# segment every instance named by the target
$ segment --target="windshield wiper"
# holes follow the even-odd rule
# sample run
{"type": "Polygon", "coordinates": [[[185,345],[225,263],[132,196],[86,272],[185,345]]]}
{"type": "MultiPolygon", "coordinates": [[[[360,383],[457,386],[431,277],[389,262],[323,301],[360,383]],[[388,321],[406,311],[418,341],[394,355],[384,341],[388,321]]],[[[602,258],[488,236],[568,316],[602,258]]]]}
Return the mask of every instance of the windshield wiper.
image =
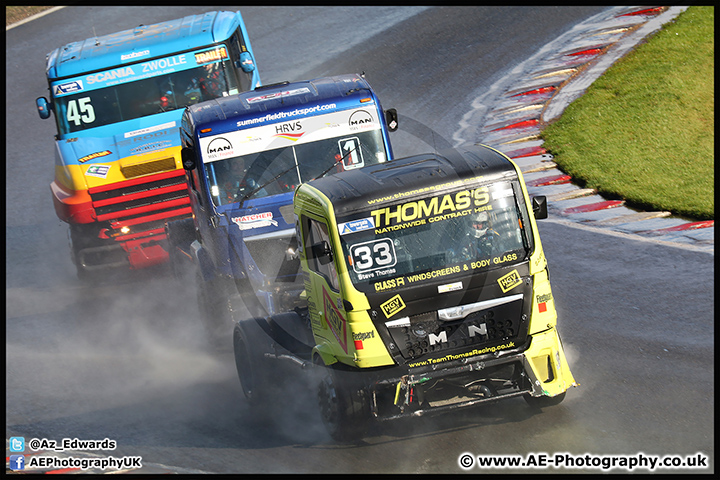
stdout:
{"type": "MultiPolygon", "coordinates": [[[[329,168],[324,171],[319,175],[313,178],[311,181],[320,178],[324,177],[328,172],[334,168],[339,164],[345,160],[349,155],[357,150],[357,147],[351,150],[347,151],[349,152],[343,156],[329,167],[329,168]]],[[[359,146],[362,147],[362,145],[359,146]]]]}
{"type": "MultiPolygon", "coordinates": [[[[288,168],[266,182],[258,186],[243,196],[240,201],[238,208],[242,208],[244,202],[257,192],[263,189],[263,188],[277,180],[284,175],[297,167],[297,165],[293,164],[288,168]]],[[[349,155],[357,150],[357,147],[348,151],[348,152],[319,175],[310,180],[311,181],[322,177],[328,173],[331,169],[335,167],[346,159],[349,155]]]]}

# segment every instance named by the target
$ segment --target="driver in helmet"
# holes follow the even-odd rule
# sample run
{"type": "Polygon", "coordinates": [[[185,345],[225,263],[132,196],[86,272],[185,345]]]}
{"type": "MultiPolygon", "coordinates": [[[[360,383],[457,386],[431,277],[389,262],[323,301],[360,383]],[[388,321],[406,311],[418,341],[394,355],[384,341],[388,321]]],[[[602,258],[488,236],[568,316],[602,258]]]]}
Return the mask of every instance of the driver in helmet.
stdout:
{"type": "Polygon", "coordinates": [[[485,211],[470,215],[470,232],[468,236],[470,240],[470,244],[466,248],[466,258],[488,257],[494,254],[496,249],[496,245],[500,238],[499,233],[493,228],[491,219],[489,213],[485,211]]]}

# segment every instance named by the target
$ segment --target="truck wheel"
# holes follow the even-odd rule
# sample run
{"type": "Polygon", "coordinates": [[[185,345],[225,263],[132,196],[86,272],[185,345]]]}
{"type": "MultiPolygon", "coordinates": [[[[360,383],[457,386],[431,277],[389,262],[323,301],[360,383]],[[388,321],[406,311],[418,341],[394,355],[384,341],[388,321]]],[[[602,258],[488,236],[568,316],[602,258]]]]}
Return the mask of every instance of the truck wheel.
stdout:
{"type": "Polygon", "coordinates": [[[358,378],[359,373],[346,370],[341,367],[329,366],[319,385],[318,398],[322,420],[330,435],[337,441],[345,442],[360,439],[366,431],[370,417],[370,409],[365,390],[358,378]]]}
{"type": "Polygon", "coordinates": [[[561,394],[551,397],[543,395],[544,396],[535,397],[528,394],[523,395],[525,400],[531,407],[540,409],[557,405],[561,403],[565,398],[566,392],[561,393],[561,394]]]}
{"type": "Polygon", "coordinates": [[[71,253],[71,258],[75,266],[78,279],[87,283],[95,281],[102,276],[96,273],[89,271],[82,266],[80,262],[80,251],[89,248],[105,245],[105,242],[101,242],[97,237],[97,232],[98,228],[96,224],[70,224],[68,232],[68,240],[71,253]]]}
{"type": "Polygon", "coordinates": [[[193,219],[189,218],[170,222],[166,222],[165,226],[166,240],[170,266],[174,276],[178,280],[182,280],[185,271],[184,267],[189,263],[183,259],[184,255],[180,250],[189,251],[190,245],[196,238],[193,219]]]}
{"type": "Polygon", "coordinates": [[[235,309],[233,302],[228,293],[225,282],[221,278],[217,278],[207,281],[204,280],[200,272],[196,273],[197,296],[198,306],[203,324],[210,342],[215,346],[221,346],[225,344],[229,347],[229,341],[234,323],[233,316],[235,309]]]}
{"type": "Polygon", "coordinates": [[[233,334],[233,348],[236,367],[239,379],[245,396],[253,407],[268,406],[271,384],[270,380],[274,377],[269,370],[270,366],[264,357],[265,347],[269,342],[266,334],[256,322],[264,319],[250,319],[237,322],[233,334]]]}

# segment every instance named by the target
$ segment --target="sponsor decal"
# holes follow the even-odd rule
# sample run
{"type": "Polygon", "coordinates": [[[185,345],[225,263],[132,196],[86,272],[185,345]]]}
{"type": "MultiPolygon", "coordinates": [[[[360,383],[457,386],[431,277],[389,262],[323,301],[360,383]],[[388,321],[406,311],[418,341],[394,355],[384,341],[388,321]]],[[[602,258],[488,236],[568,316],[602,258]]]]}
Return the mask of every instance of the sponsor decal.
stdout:
{"type": "Polygon", "coordinates": [[[130,67],[123,67],[117,69],[99,73],[89,75],[85,78],[88,84],[92,84],[124,79],[124,78],[135,75],[134,70],[130,67]]]}
{"type": "Polygon", "coordinates": [[[247,101],[250,104],[269,100],[283,96],[299,95],[305,93],[311,93],[309,88],[305,87],[301,87],[301,88],[272,93],[255,97],[248,98],[247,101]]]}
{"type": "Polygon", "coordinates": [[[405,277],[401,277],[380,281],[373,285],[376,292],[380,292],[398,287],[401,287],[405,285],[405,277]]]}
{"type": "Polygon", "coordinates": [[[347,222],[338,224],[339,235],[344,235],[361,231],[375,228],[374,218],[370,217],[365,218],[347,222]]]}
{"type": "Polygon", "coordinates": [[[303,129],[302,125],[300,121],[294,121],[296,122],[285,123],[276,125],[275,130],[276,134],[272,137],[278,137],[293,141],[297,141],[306,133],[303,129]]]}
{"type": "Polygon", "coordinates": [[[145,135],[162,130],[176,127],[176,122],[172,121],[164,124],[157,125],[150,127],[138,130],[128,132],[124,133],[124,138],[128,138],[143,135],[145,135]]]}
{"type": "Polygon", "coordinates": [[[206,151],[207,156],[208,160],[217,160],[229,157],[234,156],[234,150],[231,142],[223,137],[215,137],[208,145],[206,151]]]}
{"type": "Polygon", "coordinates": [[[356,110],[349,118],[348,123],[350,127],[362,127],[365,125],[371,124],[374,122],[373,118],[367,111],[363,110],[356,110]]]}
{"type": "Polygon", "coordinates": [[[138,58],[150,55],[150,51],[146,49],[146,50],[136,52],[132,52],[127,54],[122,54],[121,57],[121,61],[131,60],[137,58],[138,58]]]}
{"type": "Polygon", "coordinates": [[[301,132],[303,133],[287,134],[277,134],[273,136],[276,137],[283,138],[287,140],[296,141],[300,139],[305,133],[306,132],[301,132]]]}
{"type": "Polygon", "coordinates": [[[104,150],[106,151],[97,152],[84,156],[78,159],[79,164],[80,163],[84,163],[88,161],[93,159],[103,157],[112,154],[112,152],[108,150],[104,150]]]}
{"type": "Polygon", "coordinates": [[[375,331],[370,331],[368,332],[358,332],[352,334],[354,345],[356,350],[360,350],[364,349],[363,341],[368,339],[375,338],[375,331]]]}
{"type": "Polygon", "coordinates": [[[467,352],[456,354],[449,354],[439,358],[433,358],[416,363],[412,363],[408,365],[411,368],[426,366],[443,362],[461,359],[489,353],[494,353],[498,351],[505,350],[516,346],[514,342],[509,342],[504,344],[476,349],[467,352]]]}
{"type": "Polygon", "coordinates": [[[497,281],[503,293],[505,293],[521,284],[522,284],[522,280],[517,270],[514,270],[499,278],[497,281]]]}
{"type": "Polygon", "coordinates": [[[382,234],[389,230],[396,230],[416,226],[424,225],[428,222],[432,223],[485,210],[489,200],[488,187],[479,187],[472,189],[464,190],[454,193],[405,203],[395,206],[387,207],[371,211],[377,226],[376,234],[382,234]]]}
{"type": "Polygon", "coordinates": [[[548,294],[538,295],[536,297],[536,301],[538,305],[538,310],[541,314],[547,311],[547,302],[551,300],[552,300],[552,295],[553,294],[549,293],[548,294]]]}
{"type": "Polygon", "coordinates": [[[438,293],[445,293],[460,290],[463,288],[462,282],[460,281],[461,282],[456,282],[444,285],[442,285],[438,286],[438,293]]]}
{"type": "Polygon", "coordinates": [[[195,60],[197,65],[201,65],[216,62],[222,60],[224,60],[228,58],[227,48],[224,46],[220,46],[206,51],[195,53],[195,60]]]}
{"type": "Polygon", "coordinates": [[[380,307],[383,312],[388,319],[404,309],[406,306],[404,302],[399,294],[398,294],[391,298],[387,301],[380,305],[380,307]]]}
{"type": "Polygon", "coordinates": [[[347,346],[346,322],[345,320],[337,309],[325,288],[323,286],[323,299],[325,314],[325,319],[330,329],[345,353],[348,353],[347,346]]]}
{"type": "Polygon", "coordinates": [[[53,95],[57,97],[66,94],[79,92],[83,90],[83,84],[81,80],[79,80],[57,85],[53,85],[53,95]]]}
{"type": "Polygon", "coordinates": [[[107,178],[107,175],[111,166],[107,165],[90,165],[86,171],[86,175],[101,178],[107,178]]]}
{"type": "Polygon", "coordinates": [[[163,149],[171,147],[172,145],[171,141],[167,140],[158,142],[152,143],[136,147],[130,150],[130,154],[134,155],[136,154],[145,153],[149,152],[163,149]]]}
{"type": "Polygon", "coordinates": [[[270,226],[278,226],[277,221],[273,220],[273,216],[272,212],[262,212],[264,213],[253,214],[231,218],[232,221],[239,226],[240,230],[245,230],[270,226]]]}
{"type": "Polygon", "coordinates": [[[187,59],[185,55],[178,55],[178,56],[149,61],[149,62],[142,64],[142,73],[147,74],[151,74],[151,76],[176,71],[176,67],[180,67],[187,64],[187,59]]]}

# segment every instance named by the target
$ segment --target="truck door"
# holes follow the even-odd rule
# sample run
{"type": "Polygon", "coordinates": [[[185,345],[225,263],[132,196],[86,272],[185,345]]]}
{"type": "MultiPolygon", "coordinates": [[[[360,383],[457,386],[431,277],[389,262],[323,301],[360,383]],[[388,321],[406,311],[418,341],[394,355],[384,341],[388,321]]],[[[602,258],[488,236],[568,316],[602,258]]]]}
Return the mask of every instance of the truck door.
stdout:
{"type": "Polygon", "coordinates": [[[310,312],[313,319],[313,330],[317,337],[318,343],[322,343],[322,339],[326,340],[326,344],[336,357],[342,357],[347,356],[348,352],[346,312],[345,312],[337,273],[336,260],[326,222],[303,216],[304,248],[306,252],[308,264],[308,288],[309,304],[313,305],[316,312],[310,312]]]}

